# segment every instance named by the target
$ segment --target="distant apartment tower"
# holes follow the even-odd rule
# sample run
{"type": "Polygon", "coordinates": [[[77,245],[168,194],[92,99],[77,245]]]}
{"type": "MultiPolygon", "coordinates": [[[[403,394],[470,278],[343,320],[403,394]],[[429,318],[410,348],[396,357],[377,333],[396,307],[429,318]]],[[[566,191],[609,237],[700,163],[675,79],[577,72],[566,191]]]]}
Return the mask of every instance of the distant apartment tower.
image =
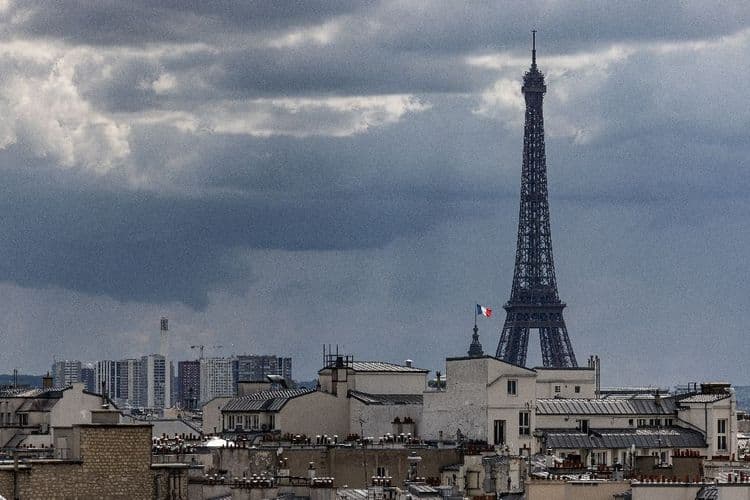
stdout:
{"type": "Polygon", "coordinates": [[[240,355],[237,359],[237,381],[254,381],[265,380],[267,375],[279,375],[290,380],[292,379],[292,359],[288,357],[279,357],[271,355],[240,355]]]}
{"type": "Polygon", "coordinates": [[[141,391],[145,390],[145,397],[142,397],[145,408],[158,409],[163,409],[171,406],[171,372],[170,367],[165,357],[159,354],[153,354],[141,357],[141,377],[145,379],[145,384],[141,383],[141,391]]]}
{"type": "Polygon", "coordinates": [[[111,399],[117,402],[121,400],[121,396],[120,392],[121,386],[121,361],[101,360],[96,363],[94,368],[95,390],[96,393],[105,394],[111,399]]]}
{"type": "Polygon", "coordinates": [[[66,386],[75,383],[81,382],[81,373],[82,365],[81,361],[73,360],[55,361],[52,366],[53,384],[55,386],[66,386]]]}
{"type": "Polygon", "coordinates": [[[231,358],[215,357],[217,358],[204,358],[200,360],[200,403],[204,403],[216,397],[223,396],[232,396],[236,394],[235,386],[236,387],[234,367],[235,359],[231,358]]]}
{"type": "Polygon", "coordinates": [[[116,401],[118,405],[139,408],[145,406],[146,388],[146,378],[144,374],[142,360],[138,359],[126,359],[117,362],[120,377],[118,387],[118,398],[116,401]]]}
{"type": "Polygon", "coordinates": [[[201,395],[200,390],[201,384],[200,373],[200,360],[193,361],[178,361],[177,388],[178,393],[177,400],[181,408],[188,409],[196,409],[201,395]]]}
{"type": "Polygon", "coordinates": [[[81,367],[81,376],[80,380],[84,385],[85,390],[91,392],[100,393],[96,390],[95,379],[95,370],[93,366],[89,363],[85,364],[87,365],[81,367]]]}

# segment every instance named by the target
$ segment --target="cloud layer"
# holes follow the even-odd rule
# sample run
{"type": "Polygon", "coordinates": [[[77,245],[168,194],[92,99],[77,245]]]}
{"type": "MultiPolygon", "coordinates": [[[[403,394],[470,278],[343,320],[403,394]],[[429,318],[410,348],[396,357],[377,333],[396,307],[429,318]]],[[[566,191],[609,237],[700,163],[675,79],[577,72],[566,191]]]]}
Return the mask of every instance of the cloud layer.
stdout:
{"type": "MultiPolygon", "coordinates": [[[[605,359],[605,383],[676,383],[691,377],[741,379],[739,354],[747,346],[739,313],[748,307],[741,250],[748,245],[748,106],[750,11],[742,2],[660,2],[656,3],[534,2],[515,5],[426,2],[316,2],[294,3],[69,1],[0,3],[0,169],[3,173],[0,254],[0,297],[14,309],[0,320],[0,329],[14,347],[0,361],[9,366],[21,358],[29,371],[42,371],[54,355],[90,359],[138,354],[156,348],[156,318],[165,313],[172,319],[176,357],[190,356],[188,345],[216,339],[238,351],[291,353],[302,377],[315,373],[321,343],[340,343],[360,358],[412,359],[433,370],[468,347],[472,303],[501,306],[509,294],[514,254],[523,113],[520,79],[529,63],[529,28],[538,28],[539,63],[549,83],[545,106],[554,249],[569,329],[579,360],[596,351],[605,359]]],[[[494,352],[500,323],[480,325],[486,352],[494,352]]]]}

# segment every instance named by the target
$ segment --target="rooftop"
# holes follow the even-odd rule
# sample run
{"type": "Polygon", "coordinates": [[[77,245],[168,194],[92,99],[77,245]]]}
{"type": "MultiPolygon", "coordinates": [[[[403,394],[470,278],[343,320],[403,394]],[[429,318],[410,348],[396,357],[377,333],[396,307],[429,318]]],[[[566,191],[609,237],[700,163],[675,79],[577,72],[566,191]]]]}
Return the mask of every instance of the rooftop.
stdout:
{"type": "Polygon", "coordinates": [[[725,399],[730,397],[730,393],[726,393],[722,394],[696,394],[685,397],[679,399],[679,404],[700,403],[710,403],[725,399]]]}
{"type": "Polygon", "coordinates": [[[536,415],[669,415],[674,414],[676,407],[674,398],[632,398],[628,399],[537,399],[536,415]]]}
{"type": "Polygon", "coordinates": [[[545,435],[545,443],[548,448],[559,449],[618,449],[629,448],[632,444],[639,448],[699,448],[707,446],[701,432],[679,427],[666,427],[664,428],[608,429],[591,430],[587,433],[572,429],[540,429],[545,435]]]}
{"type": "Polygon", "coordinates": [[[221,411],[278,411],[291,399],[315,392],[317,392],[313,389],[286,389],[282,390],[264,391],[232,399],[225,404],[221,411]]]}
{"type": "Polygon", "coordinates": [[[348,395],[368,405],[392,405],[415,404],[423,404],[423,398],[422,394],[370,394],[358,391],[350,390],[348,395]]]}

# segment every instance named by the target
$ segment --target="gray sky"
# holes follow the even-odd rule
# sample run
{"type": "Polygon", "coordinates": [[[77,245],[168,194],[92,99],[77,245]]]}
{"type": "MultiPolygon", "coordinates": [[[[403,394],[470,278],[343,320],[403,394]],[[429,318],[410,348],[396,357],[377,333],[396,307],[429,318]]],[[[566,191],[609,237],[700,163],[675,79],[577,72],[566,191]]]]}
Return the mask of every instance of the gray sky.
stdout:
{"type": "MultiPolygon", "coordinates": [[[[495,316],[479,324],[484,351],[494,354],[510,290],[514,259],[523,122],[522,75],[529,64],[529,29],[538,28],[538,62],[548,81],[545,110],[553,242],[561,298],[567,302],[566,321],[579,363],[595,352],[602,358],[604,384],[670,384],[718,378],[745,385],[748,295],[750,104],[750,8],[746,2],[663,1],[655,2],[253,2],[52,0],[31,2],[0,0],[0,299],[0,371],[43,372],[54,357],[91,360],[132,356],[158,350],[159,316],[169,316],[176,359],[191,358],[190,344],[225,345],[206,354],[275,353],[294,356],[296,377],[311,378],[320,365],[321,345],[331,343],[360,359],[413,360],[418,366],[442,370],[444,357],[466,354],[476,302],[495,308],[495,316]]],[[[538,339],[532,339],[529,361],[540,362],[538,339]]]]}

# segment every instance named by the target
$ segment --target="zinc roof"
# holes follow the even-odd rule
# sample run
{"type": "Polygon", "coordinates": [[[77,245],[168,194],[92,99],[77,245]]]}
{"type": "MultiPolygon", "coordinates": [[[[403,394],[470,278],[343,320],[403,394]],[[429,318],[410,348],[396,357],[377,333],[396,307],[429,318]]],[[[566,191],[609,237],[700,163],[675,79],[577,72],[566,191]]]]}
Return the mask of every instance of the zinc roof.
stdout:
{"type": "Polygon", "coordinates": [[[232,399],[223,406],[222,411],[279,411],[290,399],[315,392],[315,389],[286,389],[284,390],[264,391],[232,399]]]}
{"type": "Polygon", "coordinates": [[[42,397],[38,398],[29,398],[18,408],[17,412],[49,412],[60,400],[60,398],[47,398],[42,397]]]}
{"type": "Polygon", "coordinates": [[[415,404],[422,404],[423,400],[423,396],[420,394],[371,394],[358,391],[350,390],[348,395],[368,405],[392,405],[415,404]]]}
{"type": "Polygon", "coordinates": [[[731,394],[697,394],[690,396],[686,397],[679,400],[680,403],[709,403],[714,402],[728,398],[731,394]]]}
{"type": "Polygon", "coordinates": [[[430,370],[413,367],[410,367],[387,362],[377,361],[355,361],[351,363],[351,367],[354,371],[367,372],[398,372],[421,373],[426,373],[430,370]]]}
{"type": "Polygon", "coordinates": [[[658,400],[651,398],[631,398],[629,399],[538,399],[536,411],[537,415],[662,415],[673,414],[676,408],[674,398],[662,398],[658,400]]]}
{"type": "Polygon", "coordinates": [[[546,446],[553,449],[619,449],[628,448],[633,444],[638,448],[699,448],[707,446],[701,432],[678,427],[669,427],[665,428],[611,429],[590,430],[589,434],[576,430],[544,430],[546,446]]]}

